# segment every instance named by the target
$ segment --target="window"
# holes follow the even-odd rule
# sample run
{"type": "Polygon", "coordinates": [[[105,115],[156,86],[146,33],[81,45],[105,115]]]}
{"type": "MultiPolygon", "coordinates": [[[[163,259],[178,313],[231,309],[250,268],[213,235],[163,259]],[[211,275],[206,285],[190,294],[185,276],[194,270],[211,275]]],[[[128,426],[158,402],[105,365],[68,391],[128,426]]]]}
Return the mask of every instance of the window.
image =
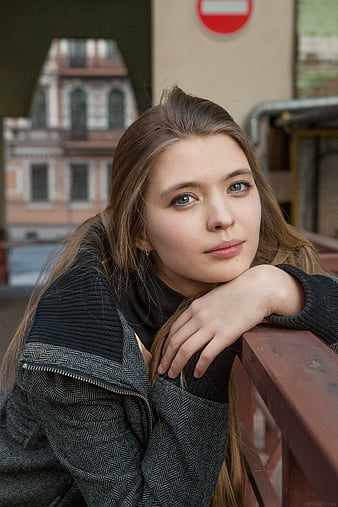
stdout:
{"type": "Polygon", "coordinates": [[[46,92],[40,88],[35,95],[32,107],[31,122],[32,128],[46,128],[46,92]]]}
{"type": "Polygon", "coordinates": [[[70,41],[70,66],[74,68],[81,68],[86,67],[86,40],[80,39],[74,39],[70,41]]]}
{"type": "Polygon", "coordinates": [[[86,139],[86,96],[85,92],[81,89],[75,89],[71,94],[70,100],[71,102],[71,135],[72,139],[86,139]]]}
{"type": "Polygon", "coordinates": [[[31,197],[31,201],[34,202],[48,201],[48,169],[47,164],[31,164],[31,191],[30,195],[31,197]]]}
{"type": "Polygon", "coordinates": [[[86,164],[71,164],[70,169],[71,176],[70,187],[70,200],[74,202],[79,201],[89,201],[88,188],[88,168],[86,164]]]}
{"type": "Polygon", "coordinates": [[[113,40],[107,40],[106,43],[106,54],[107,58],[114,60],[115,59],[119,59],[120,57],[120,53],[117,45],[115,41],[113,40]]]}
{"type": "Polygon", "coordinates": [[[124,111],[125,107],[124,100],[124,96],[122,92],[118,90],[112,90],[109,96],[109,129],[124,129],[124,111]]]}

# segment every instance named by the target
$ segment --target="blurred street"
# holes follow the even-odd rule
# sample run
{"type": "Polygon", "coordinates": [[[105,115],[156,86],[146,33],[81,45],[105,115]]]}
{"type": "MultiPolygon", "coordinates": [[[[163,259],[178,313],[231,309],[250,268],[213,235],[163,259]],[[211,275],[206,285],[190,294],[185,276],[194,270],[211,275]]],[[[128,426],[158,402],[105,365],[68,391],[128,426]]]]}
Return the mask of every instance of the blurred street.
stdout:
{"type": "Polygon", "coordinates": [[[8,253],[8,264],[9,278],[8,285],[0,285],[0,357],[2,357],[9,341],[16,329],[20,321],[41,268],[50,254],[55,249],[55,244],[43,244],[41,245],[28,245],[12,247],[8,253]]]}
{"type": "Polygon", "coordinates": [[[32,286],[11,287],[3,285],[4,286],[0,286],[0,357],[2,358],[9,342],[18,325],[23,314],[32,290],[32,286]]]}

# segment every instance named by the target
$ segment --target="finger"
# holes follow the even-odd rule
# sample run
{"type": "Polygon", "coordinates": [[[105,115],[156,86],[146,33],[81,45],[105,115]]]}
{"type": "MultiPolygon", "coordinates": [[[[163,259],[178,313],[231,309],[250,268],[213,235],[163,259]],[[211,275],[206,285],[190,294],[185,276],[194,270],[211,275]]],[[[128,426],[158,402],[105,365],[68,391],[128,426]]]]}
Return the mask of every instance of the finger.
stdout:
{"type": "Polygon", "coordinates": [[[167,375],[171,378],[176,378],[183,369],[186,364],[193,355],[204,347],[213,337],[212,331],[204,330],[199,330],[182,343],[172,361],[167,375]]]}
{"type": "Polygon", "coordinates": [[[173,335],[179,331],[192,317],[192,315],[191,308],[189,307],[177,318],[171,326],[168,337],[172,336],[173,335]]]}
{"type": "Polygon", "coordinates": [[[189,308],[183,312],[174,322],[171,326],[169,331],[168,336],[163,345],[162,350],[162,356],[164,355],[167,349],[170,342],[172,336],[180,330],[191,318],[191,312],[189,308]]]}
{"type": "Polygon", "coordinates": [[[165,349],[162,357],[160,363],[158,370],[160,374],[167,372],[171,364],[173,359],[177,353],[179,349],[184,343],[187,340],[196,333],[198,329],[194,320],[191,319],[179,328],[177,332],[168,337],[165,343],[165,349]]]}
{"type": "Polygon", "coordinates": [[[200,301],[196,300],[190,303],[188,308],[184,311],[182,313],[174,322],[171,326],[168,336],[168,338],[165,343],[162,350],[162,355],[164,355],[170,342],[171,337],[180,331],[182,327],[184,327],[189,321],[193,319],[196,323],[196,329],[204,324],[203,319],[203,314],[202,317],[198,315],[199,302],[200,301]]]}
{"type": "Polygon", "coordinates": [[[202,377],[212,362],[230,343],[227,345],[224,336],[221,338],[214,337],[202,351],[195,367],[194,373],[194,377],[198,378],[202,377]]]}

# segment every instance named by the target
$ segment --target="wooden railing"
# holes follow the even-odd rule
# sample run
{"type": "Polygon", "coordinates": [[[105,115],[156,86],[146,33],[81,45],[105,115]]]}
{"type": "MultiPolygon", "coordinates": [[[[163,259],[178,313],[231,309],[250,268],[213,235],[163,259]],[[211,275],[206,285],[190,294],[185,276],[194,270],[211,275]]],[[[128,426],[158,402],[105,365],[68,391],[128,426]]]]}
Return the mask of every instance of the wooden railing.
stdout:
{"type": "MultiPolygon", "coordinates": [[[[338,356],[310,332],[259,328],[243,334],[241,352],[235,362],[235,369],[241,425],[243,429],[243,447],[247,471],[247,501],[249,507],[332,507],[338,507],[338,356]]],[[[338,241],[312,234],[311,239],[317,247],[324,263],[329,271],[338,272],[338,241]]]]}
{"type": "MultiPolygon", "coordinates": [[[[247,503],[251,507],[338,507],[338,356],[310,332],[260,328],[246,333],[242,338],[242,350],[235,362],[235,369],[241,424],[243,431],[243,448],[247,471],[247,503]]],[[[305,233],[317,248],[325,268],[333,273],[338,273],[338,239],[311,233],[305,233]]]]}
{"type": "Polygon", "coordinates": [[[318,251],[320,255],[322,261],[327,270],[334,273],[338,273],[338,240],[335,238],[322,235],[315,233],[305,232],[306,237],[314,244],[318,251]]]}
{"type": "Polygon", "coordinates": [[[242,351],[235,364],[235,371],[238,388],[240,419],[243,430],[243,447],[247,469],[248,481],[248,505],[264,507],[338,507],[338,356],[310,332],[261,328],[245,333],[242,339],[242,351]],[[257,435],[262,426],[265,432],[259,444],[257,435]],[[260,420],[257,429],[257,415],[260,420]]]}

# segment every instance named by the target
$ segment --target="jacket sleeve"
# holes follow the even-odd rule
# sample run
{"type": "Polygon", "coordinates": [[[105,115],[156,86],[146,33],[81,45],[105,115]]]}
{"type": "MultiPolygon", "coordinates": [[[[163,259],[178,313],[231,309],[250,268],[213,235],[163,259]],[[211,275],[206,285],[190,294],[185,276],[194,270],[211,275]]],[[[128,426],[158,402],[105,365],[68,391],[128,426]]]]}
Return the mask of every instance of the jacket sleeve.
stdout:
{"type": "Polygon", "coordinates": [[[136,506],[195,507],[208,506],[226,453],[227,441],[227,404],[197,396],[161,377],[151,389],[142,358],[132,330],[127,331],[120,320],[105,279],[94,270],[90,271],[85,267],[66,274],[45,292],[41,299],[21,357],[22,368],[18,371],[18,383],[29,396],[32,411],[46,436],[53,454],[72,477],[89,507],[132,507],[136,506]],[[140,357],[136,359],[136,350],[140,357]]]}
{"type": "Polygon", "coordinates": [[[302,286],[305,294],[305,305],[302,311],[297,315],[285,317],[273,314],[266,319],[271,323],[278,326],[311,331],[314,334],[335,351],[338,352],[338,280],[332,277],[323,275],[309,275],[298,268],[287,264],[277,266],[298,279],[302,286]]]}
{"type": "Polygon", "coordinates": [[[151,404],[155,416],[152,431],[147,439],[142,437],[145,421],[140,426],[145,411],[141,401],[136,397],[111,393],[105,389],[58,374],[30,372],[31,380],[31,409],[36,415],[47,436],[50,445],[55,456],[72,477],[80,490],[88,506],[99,507],[103,506],[130,507],[134,506],[201,507],[209,505],[221,464],[225,457],[227,441],[227,404],[213,402],[189,394],[161,377],[151,391],[151,404]]]}

